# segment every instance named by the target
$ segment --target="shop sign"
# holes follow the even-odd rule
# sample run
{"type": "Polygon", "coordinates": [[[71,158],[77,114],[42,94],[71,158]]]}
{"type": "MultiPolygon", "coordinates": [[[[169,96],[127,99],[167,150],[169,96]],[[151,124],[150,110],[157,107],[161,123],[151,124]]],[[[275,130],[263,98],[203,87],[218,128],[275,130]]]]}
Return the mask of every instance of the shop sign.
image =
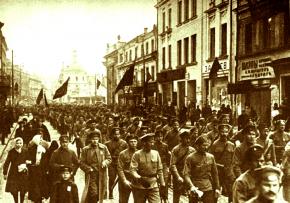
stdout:
{"type": "Polygon", "coordinates": [[[240,73],[240,80],[251,80],[264,79],[275,78],[275,75],[273,67],[270,66],[271,60],[272,62],[271,58],[268,57],[266,58],[257,59],[246,61],[241,62],[239,67],[240,73]]]}
{"type": "MultiPolygon", "coordinates": [[[[209,64],[204,65],[203,69],[203,73],[209,73],[211,69],[213,63],[209,64]]],[[[222,68],[222,70],[227,70],[228,69],[228,65],[227,61],[219,61],[220,64],[222,68]]]]}
{"type": "Polygon", "coordinates": [[[157,74],[157,81],[160,82],[168,82],[176,80],[185,79],[186,68],[177,68],[177,69],[161,72],[157,74]]]}

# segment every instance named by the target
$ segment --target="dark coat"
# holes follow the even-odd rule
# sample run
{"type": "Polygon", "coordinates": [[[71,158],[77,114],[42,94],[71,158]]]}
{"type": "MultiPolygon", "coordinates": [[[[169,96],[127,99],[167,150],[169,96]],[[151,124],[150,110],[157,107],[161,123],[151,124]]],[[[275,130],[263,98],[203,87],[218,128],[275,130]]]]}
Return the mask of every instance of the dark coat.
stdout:
{"type": "Polygon", "coordinates": [[[27,172],[18,172],[18,165],[23,164],[24,164],[27,158],[27,152],[23,148],[21,153],[17,152],[14,148],[9,151],[6,159],[3,166],[3,174],[6,175],[8,174],[8,176],[5,191],[7,192],[16,193],[19,191],[26,192],[28,188],[28,184],[27,183],[28,179],[28,175],[27,172]],[[9,173],[8,171],[9,165],[10,165],[9,173]]]}
{"type": "Polygon", "coordinates": [[[79,203],[78,189],[76,184],[71,181],[59,181],[55,183],[51,197],[50,202],[51,203],[79,203]]]}

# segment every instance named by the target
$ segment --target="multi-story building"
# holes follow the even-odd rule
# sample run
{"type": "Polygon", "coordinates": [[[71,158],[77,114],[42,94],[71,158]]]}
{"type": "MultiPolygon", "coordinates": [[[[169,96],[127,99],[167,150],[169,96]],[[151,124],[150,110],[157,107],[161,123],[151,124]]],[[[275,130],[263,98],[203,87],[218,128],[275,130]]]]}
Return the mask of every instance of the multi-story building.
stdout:
{"type": "Polygon", "coordinates": [[[104,57],[106,61],[104,64],[107,68],[108,100],[108,104],[112,104],[116,101],[121,104],[129,103],[133,105],[133,104],[137,104],[147,102],[154,104],[157,102],[158,94],[158,88],[156,80],[157,56],[157,37],[156,26],[153,26],[153,28],[149,33],[146,27],[143,34],[137,36],[128,42],[120,42],[120,38],[118,38],[118,44],[113,45],[113,49],[109,49],[106,56],[104,57]],[[126,71],[130,66],[134,66],[134,72],[133,85],[124,88],[124,91],[120,90],[115,95],[115,90],[118,84],[124,75],[126,71]],[[144,85],[146,83],[146,89],[144,92],[144,85]],[[151,79],[147,78],[150,74],[151,79]]]}
{"type": "Polygon", "coordinates": [[[7,60],[6,53],[8,50],[8,49],[5,38],[2,33],[1,29],[4,25],[4,23],[0,22],[0,70],[1,68],[0,77],[0,105],[3,106],[4,106],[8,95],[9,95],[10,87],[10,80],[8,76],[6,75],[5,70],[7,60]]]}
{"type": "Polygon", "coordinates": [[[243,90],[248,89],[242,93],[241,100],[242,105],[249,105],[257,111],[261,121],[269,122],[271,107],[270,105],[276,103],[278,104],[283,102],[289,105],[290,91],[290,71],[289,67],[290,63],[290,40],[289,0],[283,0],[278,1],[270,0],[253,0],[249,1],[245,0],[239,0],[237,9],[238,19],[238,35],[237,58],[238,62],[237,69],[237,78],[239,86],[244,86],[243,90]]]}
{"type": "Polygon", "coordinates": [[[180,108],[187,105],[189,102],[194,103],[200,103],[202,99],[201,85],[202,85],[201,77],[202,57],[202,39],[203,35],[202,31],[203,9],[201,0],[159,0],[155,6],[157,8],[158,32],[158,70],[157,79],[160,89],[160,99],[159,103],[167,104],[172,103],[180,108]]]}

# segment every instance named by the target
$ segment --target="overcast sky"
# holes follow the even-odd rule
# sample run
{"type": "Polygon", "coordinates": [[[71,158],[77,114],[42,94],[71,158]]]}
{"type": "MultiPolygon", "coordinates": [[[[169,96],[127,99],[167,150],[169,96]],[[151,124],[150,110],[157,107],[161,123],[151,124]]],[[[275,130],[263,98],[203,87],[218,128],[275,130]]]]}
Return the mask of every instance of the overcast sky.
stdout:
{"type": "Polygon", "coordinates": [[[0,0],[0,21],[5,24],[2,30],[10,50],[7,54],[11,59],[11,51],[13,48],[15,57],[14,61],[18,64],[23,64],[30,73],[35,73],[42,76],[57,78],[63,63],[67,65],[70,61],[73,49],[77,50],[78,60],[85,69],[92,73],[104,73],[102,62],[105,52],[107,43],[114,43],[117,39],[117,35],[121,35],[121,39],[127,41],[143,32],[144,27],[148,27],[150,31],[156,21],[156,10],[154,6],[157,0],[0,0]]]}

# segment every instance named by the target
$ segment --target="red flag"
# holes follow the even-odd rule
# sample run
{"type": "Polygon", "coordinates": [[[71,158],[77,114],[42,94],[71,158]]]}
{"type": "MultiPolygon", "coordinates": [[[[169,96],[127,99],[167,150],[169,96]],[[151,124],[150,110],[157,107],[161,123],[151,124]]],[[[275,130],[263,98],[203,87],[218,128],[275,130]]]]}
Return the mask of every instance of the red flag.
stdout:
{"type": "Polygon", "coordinates": [[[97,78],[96,87],[98,89],[100,88],[98,87],[102,84],[101,83],[97,78]]]}
{"type": "Polygon", "coordinates": [[[49,105],[47,101],[46,94],[44,92],[44,96],[45,106],[48,107],[49,107],[49,105]]]}
{"type": "Polygon", "coordinates": [[[36,100],[36,103],[38,106],[43,98],[43,88],[41,88],[41,89],[36,100]]]}
{"type": "Polygon", "coordinates": [[[147,71],[146,78],[146,82],[150,81],[152,78],[151,73],[150,75],[149,71],[147,71]]]}
{"type": "Polygon", "coordinates": [[[209,79],[213,79],[217,77],[217,74],[220,69],[222,69],[222,68],[217,58],[215,58],[213,62],[213,64],[210,70],[209,77],[209,79]]]}
{"type": "Polygon", "coordinates": [[[125,73],[119,83],[115,90],[115,94],[121,89],[122,89],[126,86],[132,85],[133,84],[134,72],[134,64],[128,69],[127,69],[125,73]]]}
{"type": "Polygon", "coordinates": [[[62,86],[57,89],[53,97],[53,99],[61,98],[62,97],[67,94],[68,83],[70,78],[69,76],[68,78],[62,86]]]}

